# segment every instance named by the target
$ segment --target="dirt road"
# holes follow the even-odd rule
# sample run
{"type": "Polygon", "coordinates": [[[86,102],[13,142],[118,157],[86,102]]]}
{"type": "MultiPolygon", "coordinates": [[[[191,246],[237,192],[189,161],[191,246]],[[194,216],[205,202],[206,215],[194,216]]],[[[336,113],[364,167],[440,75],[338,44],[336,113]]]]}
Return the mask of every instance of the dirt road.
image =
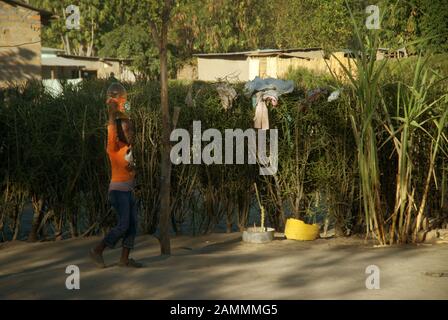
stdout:
{"type": "Polygon", "coordinates": [[[105,269],[96,269],[87,258],[88,249],[100,238],[79,239],[31,244],[23,242],[6,243],[0,246],[0,299],[7,299],[448,299],[448,277],[427,276],[423,272],[448,272],[448,244],[376,248],[359,239],[321,239],[311,242],[298,242],[290,240],[277,240],[265,245],[254,245],[241,242],[239,233],[227,234],[214,234],[198,237],[177,237],[172,240],[173,254],[168,257],[159,255],[159,246],[157,240],[150,236],[139,236],[133,256],[144,263],[144,268],[131,270],[115,266],[120,253],[120,248],[105,253],[105,259],[109,266],[105,269]],[[67,290],[65,284],[67,276],[65,272],[68,265],[77,265],[80,270],[80,290],[67,290]],[[377,265],[380,271],[380,290],[367,290],[365,283],[368,276],[365,272],[368,265],[377,265]]]}

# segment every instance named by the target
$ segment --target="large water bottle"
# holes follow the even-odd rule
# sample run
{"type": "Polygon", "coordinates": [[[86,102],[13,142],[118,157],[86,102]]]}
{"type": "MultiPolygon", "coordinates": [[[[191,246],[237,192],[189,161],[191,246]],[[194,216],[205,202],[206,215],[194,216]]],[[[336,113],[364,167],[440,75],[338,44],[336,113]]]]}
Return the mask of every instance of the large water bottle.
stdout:
{"type": "Polygon", "coordinates": [[[107,91],[107,102],[108,104],[113,101],[114,102],[118,105],[118,111],[119,111],[123,113],[128,113],[130,110],[129,105],[127,99],[127,92],[125,88],[119,83],[117,82],[113,82],[109,87],[107,91]]]}

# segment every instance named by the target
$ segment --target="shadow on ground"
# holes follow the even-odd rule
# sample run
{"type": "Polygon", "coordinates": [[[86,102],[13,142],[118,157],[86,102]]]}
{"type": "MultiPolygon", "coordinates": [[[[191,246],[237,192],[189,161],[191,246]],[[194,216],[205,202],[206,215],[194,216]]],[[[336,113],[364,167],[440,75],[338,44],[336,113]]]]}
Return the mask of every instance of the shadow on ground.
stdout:
{"type": "Polygon", "coordinates": [[[289,240],[278,240],[261,245],[241,243],[239,233],[227,234],[214,234],[198,237],[177,237],[172,240],[172,256],[160,256],[158,240],[150,236],[142,236],[138,238],[133,256],[145,264],[143,269],[120,268],[116,265],[120,252],[119,248],[109,251],[104,255],[109,268],[97,270],[87,258],[87,252],[100,238],[76,239],[54,242],[30,244],[20,242],[0,246],[0,298],[5,299],[335,299],[448,299],[448,278],[425,277],[424,272],[448,270],[448,252],[446,245],[432,246],[406,246],[383,248],[375,248],[358,239],[321,239],[311,242],[300,242],[289,240]],[[65,286],[67,265],[78,265],[81,271],[81,290],[67,290],[65,286]],[[365,282],[368,275],[365,271],[368,265],[376,265],[380,268],[381,290],[366,290],[365,282]]]}

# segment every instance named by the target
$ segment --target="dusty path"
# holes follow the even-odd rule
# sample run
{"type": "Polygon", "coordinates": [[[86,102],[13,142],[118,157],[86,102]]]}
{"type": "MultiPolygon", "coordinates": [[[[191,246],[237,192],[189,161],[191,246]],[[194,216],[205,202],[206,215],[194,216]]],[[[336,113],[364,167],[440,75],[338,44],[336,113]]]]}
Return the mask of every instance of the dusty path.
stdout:
{"type": "Polygon", "coordinates": [[[423,272],[448,272],[448,244],[375,248],[360,240],[352,239],[335,239],[300,242],[289,240],[277,240],[266,245],[253,245],[240,242],[238,233],[228,234],[215,234],[199,237],[178,237],[172,240],[173,255],[169,257],[160,257],[158,241],[150,236],[139,236],[134,256],[145,264],[144,268],[137,270],[122,269],[114,265],[119,255],[119,249],[107,252],[105,261],[111,266],[105,269],[96,269],[87,258],[87,251],[99,238],[94,238],[32,244],[21,242],[0,245],[0,299],[7,299],[448,299],[448,277],[426,276],[423,272]],[[81,289],[69,291],[65,287],[65,267],[71,264],[77,265],[81,271],[81,289]],[[365,288],[366,266],[376,264],[381,270],[380,290],[369,290],[365,288]]]}

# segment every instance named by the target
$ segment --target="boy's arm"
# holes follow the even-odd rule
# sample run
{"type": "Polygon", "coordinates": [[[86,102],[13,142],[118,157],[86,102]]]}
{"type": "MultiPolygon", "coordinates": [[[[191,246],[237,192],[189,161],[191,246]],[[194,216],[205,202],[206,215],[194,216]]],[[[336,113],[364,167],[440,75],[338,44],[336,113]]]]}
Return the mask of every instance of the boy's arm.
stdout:
{"type": "Polygon", "coordinates": [[[118,105],[115,101],[111,101],[109,102],[108,103],[108,111],[107,142],[107,150],[115,151],[118,147],[117,140],[117,131],[115,117],[116,119],[116,113],[118,109],[118,105]]]}

